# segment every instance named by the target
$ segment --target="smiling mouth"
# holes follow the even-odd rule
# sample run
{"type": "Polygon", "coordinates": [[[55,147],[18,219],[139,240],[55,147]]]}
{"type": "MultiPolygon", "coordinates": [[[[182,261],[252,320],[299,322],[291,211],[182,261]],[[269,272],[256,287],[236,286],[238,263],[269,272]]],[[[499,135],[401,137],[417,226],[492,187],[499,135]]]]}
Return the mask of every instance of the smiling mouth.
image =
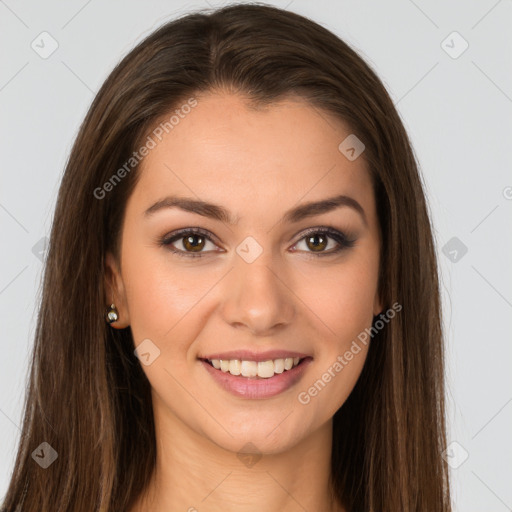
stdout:
{"type": "Polygon", "coordinates": [[[234,376],[239,376],[254,379],[268,379],[291,370],[300,365],[307,359],[312,359],[309,357],[301,358],[297,357],[293,358],[289,357],[257,362],[256,361],[232,359],[233,360],[207,359],[200,359],[222,373],[229,373],[234,376]]]}

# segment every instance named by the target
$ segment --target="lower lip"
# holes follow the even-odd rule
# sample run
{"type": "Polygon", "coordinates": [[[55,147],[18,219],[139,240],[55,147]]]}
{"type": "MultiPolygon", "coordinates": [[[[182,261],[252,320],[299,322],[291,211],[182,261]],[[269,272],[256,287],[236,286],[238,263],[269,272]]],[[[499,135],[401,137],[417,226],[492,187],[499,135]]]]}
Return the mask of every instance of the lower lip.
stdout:
{"type": "Polygon", "coordinates": [[[306,369],[313,359],[309,357],[303,360],[300,364],[290,370],[286,370],[269,378],[251,378],[240,376],[235,376],[227,372],[216,369],[206,361],[200,360],[204,367],[221,387],[236,396],[251,399],[263,399],[275,396],[287,390],[299,381],[303,375],[306,369]]]}

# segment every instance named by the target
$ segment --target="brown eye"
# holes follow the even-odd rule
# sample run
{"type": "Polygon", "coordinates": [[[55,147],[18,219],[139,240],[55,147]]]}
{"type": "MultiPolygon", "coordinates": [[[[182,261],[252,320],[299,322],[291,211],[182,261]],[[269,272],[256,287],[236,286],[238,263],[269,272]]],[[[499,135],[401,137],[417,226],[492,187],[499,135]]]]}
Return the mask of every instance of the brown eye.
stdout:
{"type": "Polygon", "coordinates": [[[205,244],[205,238],[200,235],[194,234],[184,237],[183,238],[183,244],[184,248],[188,251],[195,252],[200,252],[203,248],[205,244]]]}
{"type": "Polygon", "coordinates": [[[314,252],[322,252],[327,246],[327,237],[323,234],[314,234],[316,235],[306,237],[306,243],[309,248],[314,252]]]}
{"type": "Polygon", "coordinates": [[[167,236],[160,240],[160,244],[166,247],[172,252],[178,256],[193,257],[202,257],[211,252],[216,252],[216,245],[208,233],[199,228],[188,228],[167,236]],[[207,247],[209,243],[212,247],[207,247]]]}
{"type": "Polygon", "coordinates": [[[355,243],[355,239],[348,239],[344,233],[329,227],[325,227],[321,228],[312,228],[293,246],[300,251],[318,256],[327,256],[336,254],[346,249],[353,247],[355,243]],[[302,243],[304,245],[300,247],[302,243]]]}

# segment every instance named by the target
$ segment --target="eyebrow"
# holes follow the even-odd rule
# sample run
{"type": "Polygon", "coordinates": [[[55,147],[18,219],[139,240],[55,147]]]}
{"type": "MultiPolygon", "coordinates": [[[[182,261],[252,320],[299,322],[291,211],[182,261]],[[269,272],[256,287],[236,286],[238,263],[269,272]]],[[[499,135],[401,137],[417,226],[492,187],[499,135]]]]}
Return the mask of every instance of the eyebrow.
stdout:
{"type": "MultiPolygon", "coordinates": [[[[150,217],[158,211],[169,208],[178,208],[184,211],[193,213],[231,225],[236,225],[240,218],[232,216],[229,211],[222,206],[187,197],[169,196],[158,201],[148,208],[144,213],[144,217],[150,217]]],[[[291,209],[284,214],[282,221],[285,222],[296,223],[304,219],[329,212],[341,207],[347,207],[351,208],[360,214],[365,225],[368,226],[366,215],[364,210],[360,203],[353,198],[345,195],[340,195],[322,200],[305,203],[291,209]]]]}

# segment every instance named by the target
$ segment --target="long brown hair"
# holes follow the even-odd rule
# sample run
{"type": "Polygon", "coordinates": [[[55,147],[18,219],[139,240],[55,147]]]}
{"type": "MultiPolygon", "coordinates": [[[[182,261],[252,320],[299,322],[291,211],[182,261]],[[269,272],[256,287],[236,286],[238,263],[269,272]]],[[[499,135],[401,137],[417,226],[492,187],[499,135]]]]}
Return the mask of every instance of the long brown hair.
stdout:
{"type": "Polygon", "coordinates": [[[138,167],[125,165],[159,119],[199,92],[225,88],[247,96],[254,105],[268,104],[295,93],[319,109],[343,119],[366,147],[363,155],[372,177],[383,243],[378,287],[385,307],[398,302],[403,310],[374,337],[360,378],[349,398],[334,416],[331,484],[338,499],[351,511],[389,512],[406,511],[447,512],[451,509],[446,465],[441,455],[445,447],[443,343],[437,264],[429,214],[415,156],[394,104],[376,74],[346,43],[319,25],[299,15],[266,5],[240,4],[213,11],[199,11],[168,22],[135,47],[113,70],[94,100],[77,136],[60,186],[47,257],[20,443],[10,485],[2,509],[45,512],[127,511],[146,486],[154,468],[156,453],[150,386],[134,353],[130,329],[114,330],[105,323],[105,253],[110,250],[119,258],[119,239],[126,202],[136,183],[138,167]],[[57,460],[45,470],[34,462],[32,453],[45,441],[57,452],[57,460]],[[124,165],[126,172],[105,194],[96,192],[124,165]]]}

